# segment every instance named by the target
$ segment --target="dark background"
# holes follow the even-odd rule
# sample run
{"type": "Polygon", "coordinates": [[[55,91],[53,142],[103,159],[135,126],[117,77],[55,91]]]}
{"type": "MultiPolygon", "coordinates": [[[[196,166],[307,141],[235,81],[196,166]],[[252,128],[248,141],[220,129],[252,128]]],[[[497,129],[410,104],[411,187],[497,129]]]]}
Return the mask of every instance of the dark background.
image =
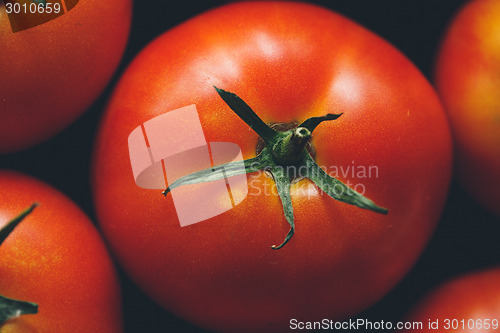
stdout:
{"type": "MultiPolygon", "coordinates": [[[[130,40],[118,71],[104,92],[88,111],[75,123],[54,138],[33,148],[17,153],[0,156],[0,167],[18,170],[35,176],[55,186],[78,203],[91,218],[95,220],[89,184],[89,169],[94,138],[97,125],[113,88],[123,71],[137,53],[158,35],[187,19],[204,11],[224,3],[220,0],[199,2],[185,1],[136,0],[130,40]]],[[[377,321],[399,321],[422,294],[450,278],[459,274],[496,265],[500,260],[500,219],[488,213],[466,195],[454,181],[440,225],[421,258],[403,281],[387,297],[357,317],[377,321]]],[[[402,51],[432,81],[433,64],[440,40],[452,16],[466,1],[460,0],[334,0],[328,1],[308,1],[330,8],[347,16],[380,35],[402,51]]],[[[198,333],[205,332],[167,313],[145,297],[121,271],[123,290],[126,332],[183,332],[198,333]]]]}

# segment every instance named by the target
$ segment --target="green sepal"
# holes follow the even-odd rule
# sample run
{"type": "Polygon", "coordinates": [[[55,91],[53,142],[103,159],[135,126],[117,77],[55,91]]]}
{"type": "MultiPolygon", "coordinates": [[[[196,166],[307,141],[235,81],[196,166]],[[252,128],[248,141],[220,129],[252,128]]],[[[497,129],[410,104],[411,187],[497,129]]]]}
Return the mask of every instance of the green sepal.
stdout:
{"type": "Polygon", "coordinates": [[[290,226],[290,229],[281,245],[272,245],[272,249],[279,249],[289,242],[295,231],[293,208],[290,191],[291,182],[295,179],[308,178],[312,181],[323,191],[331,197],[339,201],[382,214],[387,214],[388,210],[377,205],[372,201],[349,187],[337,179],[330,176],[318,166],[309,152],[305,149],[307,141],[311,139],[311,134],[320,123],[338,119],[343,114],[327,114],[323,116],[309,118],[297,127],[283,132],[276,131],[263,122],[251,108],[240,98],[236,95],[218,88],[214,86],[215,90],[234,112],[254,130],[267,144],[257,157],[242,161],[231,162],[196,172],[178,179],[171,184],[163,193],[165,195],[178,186],[218,180],[246,173],[250,173],[262,170],[269,171],[273,176],[282,205],[285,217],[290,226]],[[301,174],[296,174],[298,169],[301,174]]]}
{"type": "Polygon", "coordinates": [[[288,168],[279,167],[275,167],[270,169],[271,172],[276,185],[277,191],[281,201],[285,217],[290,226],[290,229],[285,238],[283,242],[277,246],[272,244],[271,248],[276,250],[281,248],[291,239],[294,234],[295,230],[293,208],[290,191],[292,176],[287,172],[288,168]]]}
{"type": "Polygon", "coordinates": [[[30,314],[34,314],[38,313],[38,304],[34,303],[12,299],[5,297],[0,295],[0,327],[7,321],[14,318],[18,317],[22,315],[30,314]]]}
{"type": "MultiPolygon", "coordinates": [[[[34,303],[30,302],[12,299],[8,298],[4,296],[0,295],[0,328],[7,320],[26,314],[36,314],[38,311],[38,305],[34,303]]],[[[37,203],[33,203],[32,205],[23,211],[17,216],[7,223],[7,225],[0,230],[0,245],[1,245],[26,216],[30,214],[38,205],[37,203]]]]}
{"type": "Polygon", "coordinates": [[[317,126],[321,123],[325,121],[328,121],[335,120],[340,117],[343,113],[337,114],[330,114],[330,113],[323,116],[313,117],[309,118],[297,127],[302,127],[306,128],[312,133],[317,126]]]}
{"type": "Polygon", "coordinates": [[[310,154],[307,153],[303,156],[306,173],[301,176],[308,178],[316,184],[320,189],[331,197],[339,201],[353,205],[364,209],[368,209],[381,214],[388,214],[388,210],[375,204],[374,202],[356,191],[350,188],[337,179],[330,176],[321,168],[315,162],[310,154]]]}
{"type": "Polygon", "coordinates": [[[278,132],[272,129],[260,119],[254,111],[239,97],[236,94],[225,91],[214,86],[215,89],[219,95],[234,112],[246,123],[263,139],[265,143],[269,145],[275,137],[278,132]]]}
{"type": "Polygon", "coordinates": [[[269,164],[268,154],[264,152],[268,150],[265,148],[259,155],[253,158],[242,161],[234,161],[209,168],[178,178],[168,186],[166,190],[162,192],[165,196],[171,191],[177,187],[185,185],[207,182],[219,180],[242,174],[246,174],[262,170],[269,164]]]}
{"type": "Polygon", "coordinates": [[[17,216],[10,221],[9,221],[7,225],[0,230],[0,246],[5,240],[11,233],[27,215],[29,215],[38,205],[38,203],[33,203],[33,204],[22,212],[17,216]]]}

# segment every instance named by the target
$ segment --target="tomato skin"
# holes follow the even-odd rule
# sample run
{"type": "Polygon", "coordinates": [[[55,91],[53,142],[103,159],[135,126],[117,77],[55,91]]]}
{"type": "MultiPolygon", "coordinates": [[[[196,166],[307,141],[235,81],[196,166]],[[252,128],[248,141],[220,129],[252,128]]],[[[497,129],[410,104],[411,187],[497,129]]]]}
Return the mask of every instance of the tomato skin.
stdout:
{"type": "Polygon", "coordinates": [[[497,332],[499,327],[500,299],[500,295],[498,287],[498,283],[500,279],[500,268],[491,268],[485,270],[471,273],[455,278],[432,291],[419,302],[411,312],[405,321],[410,322],[423,322],[423,329],[413,330],[405,330],[399,332],[429,332],[444,331],[446,325],[454,325],[445,320],[457,320],[458,329],[448,329],[445,331],[459,332],[465,333],[470,332],[497,332]],[[433,329],[429,329],[428,324],[430,319],[432,323],[439,319],[439,330],[433,329]],[[484,324],[486,319],[489,319],[490,327],[478,327],[478,322],[484,324]],[[493,319],[497,320],[496,324],[496,329],[491,326],[493,319]],[[468,322],[474,319],[474,324],[468,322]],[[464,320],[465,326],[460,322],[464,320]]]}
{"type": "Polygon", "coordinates": [[[0,153],[12,152],[27,148],[43,141],[54,135],[74,121],[84,112],[105,88],[116,68],[123,53],[128,36],[131,18],[132,0],[113,1],[81,0],[75,7],[63,15],[51,21],[23,31],[13,33],[6,12],[5,4],[0,4],[0,44],[2,48],[0,55],[0,129],[0,153]]]}
{"type": "Polygon", "coordinates": [[[499,1],[480,0],[467,3],[452,21],[444,38],[437,60],[435,76],[437,90],[442,99],[449,116],[455,141],[456,161],[456,177],[467,191],[486,208],[500,216],[500,144],[500,97],[498,92],[500,61],[500,44],[498,37],[500,26],[500,5],[499,1]]]}
{"type": "Polygon", "coordinates": [[[86,215],[66,197],[48,185],[26,175],[10,171],[2,170],[0,174],[0,228],[34,202],[38,202],[39,206],[19,224],[0,247],[0,293],[6,297],[38,303],[39,312],[35,315],[24,315],[6,322],[1,329],[2,333],[13,332],[46,333],[87,332],[118,333],[123,331],[121,304],[121,296],[118,281],[112,262],[103,241],[86,215]]]}
{"type": "MultiPolygon", "coordinates": [[[[319,7],[297,3],[250,2],[229,5],[207,12],[164,34],[146,47],[130,66],[118,85],[101,124],[95,152],[93,183],[94,199],[100,225],[118,259],[126,271],[141,288],[162,306],[197,325],[221,332],[288,332],[290,319],[307,320],[338,319],[353,315],[371,305],[391,289],[410,268],[429,238],[438,220],[447,191],[451,165],[451,139],[444,111],[432,87],[409,61],[386,42],[345,18],[319,7]],[[130,166],[127,139],[132,130],[146,121],[168,111],[195,103],[207,142],[232,142],[239,145],[245,158],[254,157],[257,135],[227,107],[214,90],[213,85],[235,93],[248,103],[266,123],[302,121],[311,116],[345,112],[338,120],[319,125],[312,136],[320,166],[356,166],[378,166],[379,176],[365,179],[339,174],[339,180],[365,184],[367,197],[389,210],[389,215],[385,216],[340,203],[324,195],[308,179],[295,184],[292,189],[296,229],[293,239],[279,251],[270,250],[270,246],[281,242],[288,229],[279,198],[273,195],[248,195],[243,203],[231,210],[204,222],[181,228],[170,195],[166,199],[159,190],[144,190],[135,185],[130,166]]],[[[247,176],[262,192],[274,183],[263,174],[247,176]]]]}

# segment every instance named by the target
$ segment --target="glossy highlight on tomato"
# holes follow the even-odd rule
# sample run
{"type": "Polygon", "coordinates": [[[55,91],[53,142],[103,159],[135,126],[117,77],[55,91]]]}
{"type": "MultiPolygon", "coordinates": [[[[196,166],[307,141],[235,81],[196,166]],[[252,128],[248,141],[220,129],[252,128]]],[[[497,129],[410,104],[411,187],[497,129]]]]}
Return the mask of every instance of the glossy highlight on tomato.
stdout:
{"type": "Polygon", "coordinates": [[[64,333],[71,332],[122,333],[123,329],[120,288],[114,267],[103,241],[90,220],[78,207],[62,194],[48,185],[27,175],[11,171],[0,170],[0,228],[4,227],[8,222],[34,203],[39,204],[14,230],[0,246],[0,295],[13,299],[32,302],[38,304],[38,313],[24,315],[8,320],[0,329],[1,333],[64,333]]]}
{"type": "MultiPolygon", "coordinates": [[[[143,291],[168,310],[199,326],[222,332],[280,332],[288,330],[290,318],[308,321],[345,318],[366,309],[389,291],[412,266],[430,237],[440,216],[450,180],[451,164],[451,140],[447,120],[437,95],[424,77],[403,55],[382,39],[346,18],[323,8],[306,4],[282,2],[248,2],[228,5],[206,12],[167,32],[148,45],[131,64],[119,82],[102,120],[95,149],[93,172],[94,200],[100,226],[119,262],[143,291]],[[232,92],[245,101],[265,123],[300,123],[308,118],[333,113],[343,115],[336,120],[320,124],[314,131],[312,140],[317,164],[389,211],[386,216],[337,201],[327,196],[309,180],[304,179],[291,186],[296,232],[287,245],[276,251],[269,247],[280,241],[289,229],[279,197],[270,190],[275,184],[264,172],[248,174],[249,194],[241,204],[223,214],[187,227],[180,227],[172,198],[163,196],[160,190],[147,190],[136,185],[131,169],[127,138],[132,131],[149,119],[195,103],[207,142],[232,142],[239,146],[245,159],[255,157],[258,135],[224,103],[212,86],[232,92]]],[[[170,134],[174,142],[183,131],[170,134]]]]}

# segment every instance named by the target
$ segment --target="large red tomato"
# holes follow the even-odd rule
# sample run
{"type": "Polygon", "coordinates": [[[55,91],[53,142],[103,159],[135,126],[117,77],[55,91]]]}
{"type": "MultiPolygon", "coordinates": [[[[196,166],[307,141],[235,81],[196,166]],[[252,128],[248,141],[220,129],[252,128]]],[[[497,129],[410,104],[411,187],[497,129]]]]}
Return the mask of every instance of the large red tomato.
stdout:
{"type": "Polygon", "coordinates": [[[436,68],[436,86],[448,113],[455,141],[457,178],[473,197],[494,213],[500,215],[500,96],[499,92],[500,76],[500,41],[498,37],[500,30],[500,2],[493,0],[476,0],[468,3],[453,20],[444,38],[438,57],[436,68]]]}
{"type": "Polygon", "coordinates": [[[498,287],[500,279],[500,269],[496,268],[468,274],[452,280],[439,287],[428,295],[418,304],[405,321],[414,325],[414,329],[409,329],[401,332],[417,332],[421,333],[432,332],[453,332],[457,333],[496,332],[500,329],[500,291],[498,287]]]}
{"type": "MultiPolygon", "coordinates": [[[[350,316],[371,305],[391,289],[410,268],[426,243],[440,216],[450,177],[451,139],[445,115],[433,88],[409,61],[384,40],[340,15],[313,5],[282,2],[248,2],[224,6],[201,15],[164,34],[148,46],[132,63],[118,85],[103,119],[95,152],[93,183],[96,208],[101,227],[123,267],[144,291],[167,309],[200,326],[222,332],[278,332],[288,330],[292,318],[303,321],[350,316]],[[197,224],[180,227],[171,195],[164,197],[161,190],[149,190],[136,186],[127,143],[132,130],[136,135],[144,121],[195,103],[206,141],[237,143],[245,159],[255,157],[259,136],[227,106],[213,86],[235,93],[248,104],[265,123],[301,122],[310,117],[344,113],[340,118],[317,125],[312,138],[317,163],[330,173],[390,211],[387,216],[336,201],[323,193],[312,181],[304,179],[292,185],[291,194],[296,226],[295,235],[282,249],[272,250],[271,245],[280,243],[290,227],[284,217],[282,204],[273,187],[274,181],[264,173],[250,173],[247,198],[233,209],[197,224]]],[[[171,125],[169,130],[156,129],[165,138],[164,145],[179,145],[196,134],[171,125]]],[[[200,202],[193,199],[190,210],[201,210],[200,202]]],[[[218,197],[207,193],[207,199],[218,205],[218,197]]]]}
{"type": "Polygon", "coordinates": [[[0,295],[13,299],[32,302],[38,304],[38,313],[33,315],[24,315],[8,321],[0,328],[1,332],[58,333],[77,332],[118,333],[123,331],[120,290],[117,277],[105,245],[89,219],[66,197],[51,187],[32,178],[18,173],[0,170],[0,229],[36,201],[40,205],[21,222],[0,246],[0,295]]]}
{"type": "MultiPolygon", "coordinates": [[[[128,36],[131,18],[131,0],[110,1],[90,0],[79,0],[76,6],[63,15],[43,24],[13,33],[4,2],[0,3],[0,153],[15,151],[34,145],[56,134],[71,123],[86,110],[102,91],[110,79],[123,53],[128,36]]],[[[17,11],[30,7],[31,1],[25,1],[29,7],[18,7],[17,11]]]]}

